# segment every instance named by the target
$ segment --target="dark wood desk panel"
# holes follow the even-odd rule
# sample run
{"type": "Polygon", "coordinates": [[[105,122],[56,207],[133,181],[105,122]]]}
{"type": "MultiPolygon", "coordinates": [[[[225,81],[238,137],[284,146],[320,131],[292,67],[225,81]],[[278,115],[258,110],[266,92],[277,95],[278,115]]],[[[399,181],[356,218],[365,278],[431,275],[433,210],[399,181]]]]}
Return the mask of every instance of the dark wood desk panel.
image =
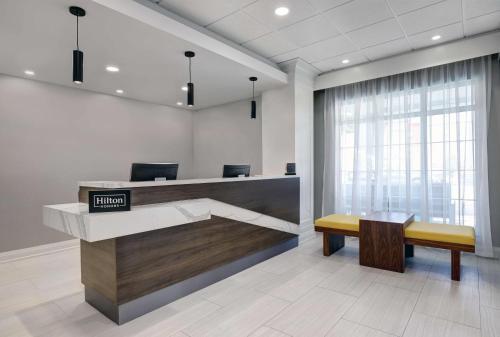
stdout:
{"type": "MultiPolygon", "coordinates": [[[[209,183],[168,185],[126,188],[131,190],[131,198],[132,206],[201,198],[209,198],[294,223],[299,224],[300,220],[299,208],[300,202],[300,177],[290,177],[285,179],[271,179],[209,183]]],[[[88,203],[88,190],[102,190],[103,188],[80,187],[79,194],[79,202],[88,203]]]]}
{"type": "Polygon", "coordinates": [[[296,237],[296,235],[240,222],[217,217],[213,219],[106,240],[94,242],[82,241],[82,282],[100,292],[113,302],[119,305],[213,269],[230,262],[296,237]],[[103,251],[107,254],[95,254],[103,251]]]}
{"type": "Polygon", "coordinates": [[[227,263],[294,238],[296,235],[240,222],[217,217],[212,219],[164,229],[150,233],[143,233],[128,237],[117,238],[117,255],[118,303],[124,303],[151,292],[171,285],[197,275],[214,269],[227,263]]]}

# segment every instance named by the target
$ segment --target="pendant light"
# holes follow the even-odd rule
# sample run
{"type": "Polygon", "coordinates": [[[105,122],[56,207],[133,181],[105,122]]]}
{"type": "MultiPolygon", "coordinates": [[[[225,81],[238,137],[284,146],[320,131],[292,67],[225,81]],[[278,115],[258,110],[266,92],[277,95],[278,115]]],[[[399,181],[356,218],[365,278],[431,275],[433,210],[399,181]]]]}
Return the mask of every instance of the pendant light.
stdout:
{"type": "Polygon", "coordinates": [[[186,51],[185,54],[185,58],[186,56],[189,60],[189,81],[187,84],[187,105],[191,107],[194,106],[194,85],[191,80],[191,60],[195,55],[196,54],[192,51],[186,51]]]}
{"type": "Polygon", "coordinates": [[[76,16],[76,50],[73,50],[73,82],[79,84],[83,83],[83,58],[84,54],[79,48],[79,17],[82,17],[86,15],[86,11],[80,7],[74,6],[69,7],[69,11],[72,15],[76,16]]]}
{"type": "Polygon", "coordinates": [[[255,81],[257,81],[257,77],[250,77],[249,79],[252,83],[252,92],[251,111],[251,119],[256,119],[256,110],[255,91],[255,81]]]}

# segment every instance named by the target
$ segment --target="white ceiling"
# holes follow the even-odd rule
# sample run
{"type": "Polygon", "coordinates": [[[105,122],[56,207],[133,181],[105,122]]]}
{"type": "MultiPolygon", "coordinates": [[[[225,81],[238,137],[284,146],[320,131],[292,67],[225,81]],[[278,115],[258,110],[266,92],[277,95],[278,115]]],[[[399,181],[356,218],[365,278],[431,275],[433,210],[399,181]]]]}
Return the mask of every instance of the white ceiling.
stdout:
{"type": "MultiPolygon", "coordinates": [[[[196,56],[193,60],[193,81],[195,85],[195,110],[251,97],[250,76],[258,76],[257,92],[283,85],[286,81],[286,75],[259,59],[254,59],[239,63],[236,57],[230,58],[180,38],[90,0],[0,0],[0,73],[16,76],[31,78],[23,73],[26,69],[34,70],[36,74],[32,79],[114,95],[116,89],[124,89],[123,96],[149,102],[175,106],[178,101],[186,102],[186,93],[179,89],[188,81],[187,60],[184,56],[185,50],[195,50],[196,56]],[[72,51],[75,47],[75,17],[68,13],[69,5],[77,5],[87,9],[87,16],[80,20],[80,49],[84,51],[84,83],[80,85],[72,84],[72,51]],[[104,67],[109,64],[120,67],[119,73],[107,73],[104,67]],[[273,71],[283,75],[283,81],[276,74],[270,76],[273,71]],[[248,64],[259,65],[253,67],[248,64]]],[[[121,0],[117,4],[137,5],[147,11],[147,8],[132,1],[121,0]]],[[[233,54],[243,55],[238,50],[233,54]]]]}
{"type": "Polygon", "coordinates": [[[275,62],[281,62],[296,58],[301,58],[316,67],[320,72],[324,72],[458,39],[500,28],[500,0],[151,0],[166,9],[207,28],[266,57],[275,62]],[[274,16],[274,9],[283,5],[290,9],[289,15],[282,17],[274,16]],[[433,35],[442,35],[441,39],[437,41],[430,40],[433,35]],[[350,63],[346,65],[342,64],[343,59],[349,59],[350,63]]]}

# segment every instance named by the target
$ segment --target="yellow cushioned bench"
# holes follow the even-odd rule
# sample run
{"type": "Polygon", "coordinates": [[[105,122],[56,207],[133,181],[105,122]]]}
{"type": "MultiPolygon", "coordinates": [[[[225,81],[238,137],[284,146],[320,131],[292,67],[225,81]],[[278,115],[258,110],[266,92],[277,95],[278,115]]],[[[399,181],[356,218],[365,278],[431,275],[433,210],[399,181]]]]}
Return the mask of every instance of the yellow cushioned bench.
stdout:
{"type": "Polygon", "coordinates": [[[345,246],[345,236],[350,236],[359,237],[359,221],[360,217],[352,215],[338,214],[333,214],[317,219],[315,222],[315,231],[323,233],[323,256],[328,256],[345,246]]]}
{"type": "Polygon", "coordinates": [[[451,251],[451,278],[456,281],[460,281],[460,272],[461,266],[460,262],[461,252],[475,252],[475,233],[474,228],[468,226],[464,226],[444,224],[437,224],[421,222],[412,222],[405,230],[405,245],[417,245],[443,249],[447,249],[451,251]]]}
{"type": "MultiPolygon", "coordinates": [[[[475,252],[475,233],[473,227],[442,224],[435,224],[423,222],[413,222],[405,228],[404,232],[407,258],[413,256],[413,246],[417,245],[443,249],[447,249],[451,251],[451,279],[460,281],[460,255],[462,251],[469,252],[475,252]]],[[[345,246],[345,241],[344,236],[350,236],[359,237],[359,216],[340,214],[333,214],[320,218],[315,221],[315,231],[323,233],[323,255],[328,256],[345,246]]]]}
{"type": "Polygon", "coordinates": [[[316,220],[314,225],[319,228],[328,229],[333,229],[349,231],[354,232],[359,232],[359,223],[360,217],[351,215],[337,214],[332,214],[316,220]]]}
{"type": "Polygon", "coordinates": [[[467,226],[461,226],[445,224],[435,224],[415,221],[405,228],[405,238],[422,240],[435,241],[446,243],[473,246],[475,245],[475,235],[474,228],[467,226]]]}

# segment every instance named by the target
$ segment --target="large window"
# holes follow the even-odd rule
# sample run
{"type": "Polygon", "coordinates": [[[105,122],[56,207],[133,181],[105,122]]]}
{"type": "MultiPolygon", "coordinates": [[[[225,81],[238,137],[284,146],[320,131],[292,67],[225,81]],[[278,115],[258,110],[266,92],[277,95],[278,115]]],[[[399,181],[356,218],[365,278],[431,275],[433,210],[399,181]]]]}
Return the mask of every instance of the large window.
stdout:
{"type": "Polygon", "coordinates": [[[422,88],[405,91],[392,91],[388,94],[380,94],[363,98],[349,98],[339,104],[340,109],[337,120],[339,135],[338,142],[340,153],[337,168],[340,174],[340,182],[344,208],[346,212],[364,214],[375,209],[386,209],[394,211],[405,211],[415,213],[417,217],[440,223],[459,223],[473,226],[475,213],[474,178],[474,106],[471,81],[465,80],[452,85],[422,88]]]}
{"type": "Polygon", "coordinates": [[[417,219],[427,222],[474,226],[476,235],[476,255],[493,256],[491,238],[488,171],[488,151],[487,140],[491,90],[491,76],[492,56],[482,57],[327,89],[325,94],[323,204],[323,214],[346,213],[362,215],[375,211],[399,211],[415,213],[417,219]]]}

